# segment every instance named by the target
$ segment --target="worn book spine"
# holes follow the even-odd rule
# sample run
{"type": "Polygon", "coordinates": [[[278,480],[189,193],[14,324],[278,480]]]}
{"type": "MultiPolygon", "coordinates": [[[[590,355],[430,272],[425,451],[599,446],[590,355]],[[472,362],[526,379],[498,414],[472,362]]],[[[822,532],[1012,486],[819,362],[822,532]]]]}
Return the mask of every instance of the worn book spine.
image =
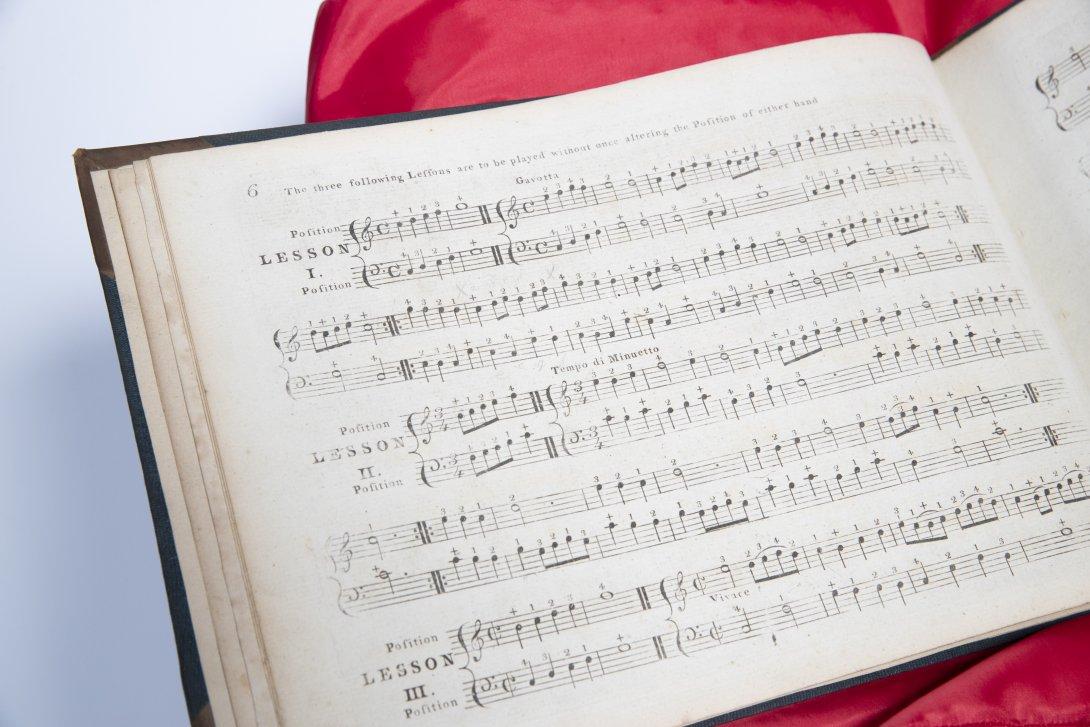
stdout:
{"type": "Polygon", "coordinates": [[[114,168],[155,155],[237,144],[332,130],[399,122],[478,110],[518,102],[514,101],[379,116],[316,124],[299,125],[178,140],[158,143],[90,150],[79,149],[73,156],[89,233],[113,334],[149,503],[163,574],[178,656],[181,680],[191,723],[203,725],[212,724],[208,693],[200,663],[194,630],[168,512],[133,363],[124,315],[91,176],[92,171],[114,168]]]}

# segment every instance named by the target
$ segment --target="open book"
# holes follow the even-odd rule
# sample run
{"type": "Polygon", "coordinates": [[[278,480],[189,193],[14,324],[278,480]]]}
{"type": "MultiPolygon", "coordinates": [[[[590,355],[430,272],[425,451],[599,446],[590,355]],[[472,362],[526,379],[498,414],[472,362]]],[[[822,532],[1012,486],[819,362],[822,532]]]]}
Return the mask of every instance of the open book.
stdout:
{"type": "Polygon", "coordinates": [[[1090,432],[1085,414],[1090,371],[1090,293],[1084,280],[1090,194],[1090,7],[1079,0],[1025,0],[933,62],[917,43],[891,35],[829,38],[735,57],[572,95],[474,111],[184,141],[77,153],[92,237],[112,308],[149,480],[169,516],[163,564],[185,582],[175,616],[190,624],[216,724],[683,724],[745,713],[761,704],[994,640],[1090,608],[1090,432]]]}

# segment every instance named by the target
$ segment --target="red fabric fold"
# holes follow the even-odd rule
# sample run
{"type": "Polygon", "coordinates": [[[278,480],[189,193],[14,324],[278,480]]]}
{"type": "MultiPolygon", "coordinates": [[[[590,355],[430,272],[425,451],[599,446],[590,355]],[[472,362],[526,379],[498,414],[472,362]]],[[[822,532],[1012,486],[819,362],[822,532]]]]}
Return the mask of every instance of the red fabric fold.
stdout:
{"type": "Polygon", "coordinates": [[[731,0],[614,0],[610,2],[583,0],[477,0],[471,3],[454,0],[326,0],[319,11],[313,39],[308,92],[308,120],[315,121],[558,94],[589,88],[738,53],[828,35],[858,32],[898,33],[916,38],[933,53],[1009,4],[1010,0],[731,0]]]}
{"type": "MultiPolygon", "coordinates": [[[[1010,4],[1011,0],[762,0],[519,0],[324,0],[317,17],[310,56],[307,104],[309,122],[567,93],[747,51],[828,35],[861,32],[895,32],[918,39],[933,54],[1010,4]]],[[[743,727],[819,725],[914,727],[990,727],[1000,725],[1090,725],[1090,616],[1050,627],[1005,648],[969,655],[870,682],[733,722],[743,727]]]]}

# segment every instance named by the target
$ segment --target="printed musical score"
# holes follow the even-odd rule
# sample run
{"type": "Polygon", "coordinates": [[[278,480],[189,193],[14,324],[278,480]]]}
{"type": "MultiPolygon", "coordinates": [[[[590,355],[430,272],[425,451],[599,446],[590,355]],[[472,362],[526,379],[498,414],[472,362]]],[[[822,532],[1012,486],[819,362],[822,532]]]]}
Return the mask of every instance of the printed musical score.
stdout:
{"type": "MultiPolygon", "coordinates": [[[[368,558],[411,547],[452,540],[460,540],[565,515],[629,503],[626,498],[647,503],[649,495],[722,483],[730,475],[771,468],[859,445],[900,438],[922,429],[949,427],[961,428],[963,421],[979,416],[994,416],[999,412],[1062,397],[1062,387],[1058,380],[1017,385],[921,409],[918,405],[896,407],[896,413],[833,427],[827,426],[818,432],[786,439],[787,444],[756,445],[752,448],[706,460],[677,465],[668,471],[617,477],[612,485],[598,484],[541,498],[524,498],[492,504],[454,519],[440,516],[365,533],[348,534],[330,541],[330,556],[341,571],[349,572],[354,556],[368,558]]],[[[767,488],[769,510],[776,508],[775,484],[767,488]]],[[[785,486],[793,504],[797,504],[794,481],[785,486]]],[[[851,470],[858,484],[860,468],[851,470]]]]}
{"type": "Polygon", "coordinates": [[[520,649],[546,643],[546,637],[639,613],[687,605],[688,597],[720,599],[727,593],[748,585],[794,576],[812,568],[826,571],[835,566],[847,571],[849,561],[864,560],[895,549],[949,541],[965,531],[999,521],[1004,518],[1051,515],[1057,506],[1072,505],[1090,497],[1082,471],[1068,471],[1059,480],[1043,485],[1034,485],[997,495],[971,494],[957,504],[943,509],[929,509],[907,520],[891,520],[841,536],[801,545],[773,545],[754,551],[754,557],[731,563],[719,561],[693,571],[672,573],[656,580],[615,590],[604,589],[585,599],[569,601],[566,605],[464,624],[446,634],[452,648],[461,651],[474,662],[479,660],[483,650],[517,643],[520,649]]]}
{"type": "Polygon", "coordinates": [[[1062,526],[1052,532],[1020,539],[1012,543],[990,544],[941,559],[897,570],[893,575],[861,581],[840,579],[839,586],[761,609],[741,612],[702,622],[669,619],[673,627],[645,639],[625,641],[589,651],[574,658],[569,655],[535,663],[529,661],[502,672],[478,676],[469,668],[472,677],[463,684],[468,704],[481,708],[498,701],[559,687],[571,687],[678,657],[693,658],[705,650],[747,639],[769,636],[774,644],[778,634],[816,622],[864,613],[864,609],[909,606],[909,600],[937,589],[960,588],[978,578],[1016,577],[1015,567],[1090,549],[1090,523],[1080,522],[1073,526],[1062,526]]]}
{"type": "MultiPolygon", "coordinates": [[[[194,439],[210,499],[220,477],[262,632],[292,635],[263,643],[283,714],[319,713],[330,723],[349,722],[364,704],[375,722],[507,724],[551,716],[563,695],[562,722],[600,721],[616,694],[664,725],[684,719],[655,705],[692,704],[691,718],[715,715],[708,674],[736,673],[745,704],[831,680],[831,666],[803,665],[799,652],[837,645],[844,668],[860,674],[1075,606],[1072,593],[1039,585],[1053,577],[1074,580],[1090,550],[1090,424],[1060,341],[977,161],[935,80],[908,72],[923,56],[906,48],[894,76],[912,80],[898,90],[859,81],[857,64],[834,63],[837,81],[818,94],[788,78],[687,99],[672,91],[629,98],[618,115],[607,102],[542,124],[531,103],[470,115],[420,119],[396,131],[382,127],[334,132],[303,154],[292,139],[279,140],[276,179],[250,164],[244,147],[207,186],[244,190],[246,214],[223,215],[214,204],[181,235],[177,204],[162,207],[170,248],[156,266],[161,286],[176,274],[184,314],[169,323],[190,332],[198,357],[186,406],[209,420],[210,436],[194,439]],[[470,117],[491,130],[491,117],[510,121],[486,143],[460,126],[470,117]],[[323,666],[312,674],[300,665],[303,653],[323,666]],[[229,278],[220,271],[241,260],[250,265],[229,278]]],[[[1065,131],[1080,123],[1085,50],[1072,49],[1035,79],[1065,131]]],[[[153,169],[155,187],[204,196],[166,163],[153,169]]],[[[833,66],[808,63],[795,75],[826,74],[833,66]]]]}
{"type": "MultiPolygon", "coordinates": [[[[540,286],[524,291],[516,289],[485,301],[456,301],[432,307],[423,302],[419,308],[411,305],[388,314],[347,316],[341,321],[292,326],[273,334],[277,348],[322,353],[361,341],[374,344],[388,338],[452,327],[476,326],[548,310],[634,295],[649,294],[662,288],[797,257],[803,257],[888,237],[905,236],[938,227],[987,222],[985,212],[960,205],[947,209],[919,203],[901,214],[850,217],[832,226],[791,236],[744,244],[737,241],[691,258],[670,260],[667,264],[647,262],[631,271],[592,277],[558,275],[540,286]]],[[[574,241],[555,247],[555,251],[569,250],[586,251],[592,233],[583,233],[583,247],[574,241]]],[[[642,228],[625,240],[650,237],[649,228],[642,228]]],[[[595,247],[603,231],[600,227],[594,231],[595,247]]],[[[683,226],[681,234],[688,234],[688,226],[683,226]]],[[[502,250],[497,259],[506,259],[502,250]]],[[[670,223],[662,222],[665,230],[670,223]]]]}
{"type": "MultiPolygon", "coordinates": [[[[601,316],[602,321],[576,321],[570,328],[516,338],[506,334],[501,342],[465,343],[394,362],[372,357],[374,363],[360,367],[339,367],[335,364],[328,370],[298,375],[289,372],[287,392],[294,397],[312,397],[373,387],[401,384],[415,380],[446,382],[447,377],[466,372],[493,369],[537,359],[548,359],[570,354],[603,353],[608,347],[643,338],[656,338],[685,328],[703,326],[723,319],[789,308],[802,301],[827,298],[838,294],[862,292],[863,287],[887,286],[891,280],[914,276],[925,276],[956,268],[1003,262],[1003,250],[991,243],[973,245],[971,251],[962,251],[957,244],[897,256],[891,251],[859,265],[829,269],[804,278],[793,275],[784,280],[723,292],[712,289],[710,297],[699,300],[664,300],[654,308],[636,312],[622,309],[617,317],[601,316]]],[[[293,362],[299,352],[293,349],[284,356],[287,363],[293,362]]],[[[291,347],[279,345],[278,331],[274,338],[282,352],[291,347]]]]}
{"type": "MultiPolygon", "coordinates": [[[[929,113],[903,120],[821,128],[781,140],[694,151],[688,160],[595,172],[528,193],[506,189],[489,201],[438,203],[409,214],[370,209],[344,226],[343,274],[352,281],[350,310],[282,322],[272,335],[288,398],[300,406],[382,406],[393,435],[339,447],[316,446],[310,462],[377,503],[389,482],[407,492],[397,517],[346,515],[322,549],[337,591],[331,605],[348,618],[429,608],[458,670],[443,686],[469,709],[490,709],[555,688],[588,688],[744,643],[790,640],[792,631],[906,608],[940,591],[954,602],[978,580],[1016,579],[1037,562],[1086,549],[1090,539],[1082,459],[1088,435],[1066,383],[1048,367],[1050,345],[1030,296],[1022,288],[950,131],[929,113]]],[[[1080,70],[1074,55],[1038,79],[1043,94],[1073,83],[1080,70]]]]}
{"type": "Polygon", "coordinates": [[[908,38],[877,34],[825,39],[693,66],[576,94],[396,121],[386,118],[153,157],[124,174],[97,172],[96,193],[117,203],[101,215],[127,321],[139,377],[163,470],[182,566],[199,576],[189,600],[218,707],[238,723],[422,725],[713,724],[748,708],[1090,608],[1090,443],[1078,237],[1089,155],[1090,13],[1074,0],[1027,0],[1010,10],[1017,34],[998,19],[935,60],[908,38]]]}

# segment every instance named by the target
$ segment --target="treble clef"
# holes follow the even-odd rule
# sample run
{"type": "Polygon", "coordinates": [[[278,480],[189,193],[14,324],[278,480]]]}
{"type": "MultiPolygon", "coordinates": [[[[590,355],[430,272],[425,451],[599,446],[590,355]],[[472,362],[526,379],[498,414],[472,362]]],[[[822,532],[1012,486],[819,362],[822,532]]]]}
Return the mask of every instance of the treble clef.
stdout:
{"type": "Polygon", "coordinates": [[[1036,85],[1039,91],[1047,97],[1051,99],[1056,99],[1059,95],[1059,80],[1057,79],[1054,66],[1049,66],[1045,73],[1039,75],[1036,81],[1036,85]]]}
{"type": "Polygon", "coordinates": [[[683,572],[679,571],[676,576],[675,595],[679,603],[678,611],[684,611],[686,607],[688,591],[685,585],[685,580],[683,572]]]}
{"type": "Polygon", "coordinates": [[[339,547],[337,551],[337,556],[333,558],[335,569],[341,572],[348,573],[351,567],[352,560],[354,556],[354,552],[349,546],[351,542],[351,538],[349,533],[345,532],[341,538],[339,547]]]}
{"type": "Polygon", "coordinates": [[[369,251],[373,242],[374,234],[371,228],[372,222],[371,217],[366,217],[362,222],[358,219],[353,220],[349,225],[348,231],[352,239],[359,245],[362,250],[369,251]]]}
{"type": "Polygon", "coordinates": [[[505,225],[505,229],[514,229],[517,225],[518,218],[520,213],[518,206],[518,200],[514,195],[509,198],[499,200],[494,207],[498,217],[505,225]]]}
{"type": "Polygon", "coordinates": [[[296,361],[300,348],[300,344],[298,340],[298,327],[293,327],[287,335],[285,341],[285,333],[279,329],[274,332],[273,341],[274,345],[282,354],[286,362],[292,362],[296,361]]]}
{"type": "Polygon", "coordinates": [[[419,452],[420,446],[430,444],[433,427],[430,421],[431,411],[430,407],[426,407],[422,410],[413,412],[408,416],[406,424],[409,431],[416,441],[416,446],[413,451],[415,453],[419,452]]]}
{"type": "Polygon", "coordinates": [[[457,634],[457,638],[460,645],[466,656],[466,667],[471,663],[480,661],[484,643],[481,633],[483,625],[479,618],[472,624],[473,634],[467,640],[465,634],[466,624],[463,623],[459,628],[457,634]]]}

